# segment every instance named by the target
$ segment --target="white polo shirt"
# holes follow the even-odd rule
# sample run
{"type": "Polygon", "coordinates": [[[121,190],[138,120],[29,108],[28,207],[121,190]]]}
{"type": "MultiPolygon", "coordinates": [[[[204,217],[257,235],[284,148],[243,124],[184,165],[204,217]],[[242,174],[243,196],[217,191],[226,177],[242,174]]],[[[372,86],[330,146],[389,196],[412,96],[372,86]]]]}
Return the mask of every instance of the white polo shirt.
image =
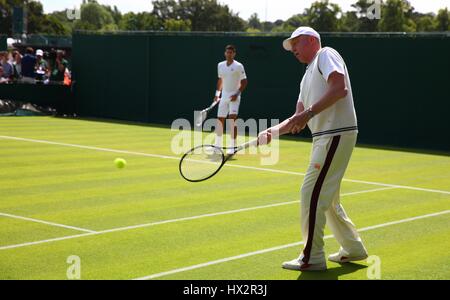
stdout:
{"type": "Polygon", "coordinates": [[[308,122],[308,126],[312,133],[313,138],[324,136],[332,136],[347,133],[354,133],[358,131],[356,113],[355,111],[350,80],[347,68],[343,59],[336,50],[326,47],[321,49],[313,60],[308,66],[301,82],[299,99],[303,104],[306,109],[318,101],[325,93],[328,87],[328,78],[331,73],[336,72],[344,75],[345,79],[345,83],[348,91],[347,96],[339,100],[334,104],[315,116],[308,122]]]}
{"type": "Polygon", "coordinates": [[[247,78],[245,73],[244,66],[235,59],[231,65],[227,66],[227,61],[220,62],[218,65],[218,77],[222,79],[223,87],[222,92],[226,94],[235,93],[239,90],[241,81],[242,80],[247,78]]]}

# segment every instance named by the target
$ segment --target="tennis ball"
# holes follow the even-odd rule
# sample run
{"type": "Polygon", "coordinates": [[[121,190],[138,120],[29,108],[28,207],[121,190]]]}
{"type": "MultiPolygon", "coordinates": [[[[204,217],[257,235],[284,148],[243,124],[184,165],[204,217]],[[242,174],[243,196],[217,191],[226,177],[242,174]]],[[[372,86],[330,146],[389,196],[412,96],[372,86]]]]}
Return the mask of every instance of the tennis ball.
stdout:
{"type": "Polygon", "coordinates": [[[126,165],[126,161],[124,159],[120,158],[116,158],[114,162],[114,164],[115,164],[117,168],[121,169],[125,167],[126,165]]]}

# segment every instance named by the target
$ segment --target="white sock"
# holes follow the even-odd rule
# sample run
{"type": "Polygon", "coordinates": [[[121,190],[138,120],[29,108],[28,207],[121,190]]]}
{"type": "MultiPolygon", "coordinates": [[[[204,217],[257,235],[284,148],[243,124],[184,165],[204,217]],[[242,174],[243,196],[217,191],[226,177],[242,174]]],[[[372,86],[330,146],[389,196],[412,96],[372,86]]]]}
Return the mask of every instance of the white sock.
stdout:
{"type": "Polygon", "coordinates": [[[236,145],[236,140],[235,139],[231,139],[231,145],[230,143],[231,148],[234,148],[236,145]]]}

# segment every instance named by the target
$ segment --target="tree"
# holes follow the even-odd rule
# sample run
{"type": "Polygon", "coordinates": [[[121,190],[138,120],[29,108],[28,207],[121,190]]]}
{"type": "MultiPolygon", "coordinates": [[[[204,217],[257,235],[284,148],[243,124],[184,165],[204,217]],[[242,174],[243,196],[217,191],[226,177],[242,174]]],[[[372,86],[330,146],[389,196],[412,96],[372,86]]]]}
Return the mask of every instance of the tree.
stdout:
{"type": "Polygon", "coordinates": [[[437,27],[437,23],[435,15],[432,13],[427,14],[423,14],[416,12],[413,15],[413,19],[416,25],[416,31],[418,32],[435,31],[437,27]]]}
{"type": "Polygon", "coordinates": [[[103,5],[103,6],[111,15],[114,21],[114,23],[118,25],[120,23],[122,16],[121,12],[118,10],[117,6],[115,6],[112,8],[109,6],[103,5]]]}
{"type": "Polygon", "coordinates": [[[262,29],[262,25],[259,18],[257,13],[253,13],[250,17],[248,21],[248,24],[249,28],[260,30],[262,29]]]}
{"type": "Polygon", "coordinates": [[[379,30],[385,32],[401,32],[416,31],[416,26],[412,19],[412,13],[414,9],[407,0],[387,0],[387,4],[383,6],[381,13],[381,19],[379,23],[379,30]]]}
{"type": "Polygon", "coordinates": [[[0,33],[12,35],[12,15],[14,7],[23,7],[27,13],[27,32],[31,34],[40,33],[58,35],[67,35],[69,32],[64,26],[62,22],[56,18],[44,14],[42,4],[37,1],[13,0],[0,0],[0,33]]]}
{"type": "Polygon", "coordinates": [[[114,20],[110,12],[106,8],[99,4],[94,0],[83,1],[83,3],[81,6],[81,20],[77,20],[74,25],[74,29],[89,30],[95,30],[93,31],[102,30],[117,30],[117,26],[114,22],[114,20]]]}
{"type": "Polygon", "coordinates": [[[342,16],[341,20],[340,31],[347,32],[356,32],[360,31],[361,27],[360,23],[361,23],[360,19],[357,14],[356,12],[352,11],[351,12],[347,12],[342,16]]]}
{"type": "Polygon", "coordinates": [[[67,11],[65,10],[61,11],[55,11],[45,16],[54,18],[59,21],[62,25],[64,29],[64,34],[62,35],[69,35],[72,33],[73,29],[74,22],[73,21],[68,19],[67,16],[67,11]]]}
{"type": "Polygon", "coordinates": [[[164,0],[162,1],[153,1],[153,13],[163,22],[168,19],[190,21],[192,31],[243,31],[245,27],[244,21],[236,14],[231,11],[227,5],[221,5],[217,3],[217,0],[181,0],[177,1],[173,0],[164,0]]]}
{"type": "Polygon", "coordinates": [[[10,35],[12,34],[12,15],[13,7],[19,6],[21,7],[25,7],[26,5],[24,0],[0,0],[0,33],[10,35]]]}
{"type": "Polygon", "coordinates": [[[164,21],[164,29],[167,31],[191,31],[191,24],[190,20],[181,20],[169,19],[164,21]]]}
{"type": "Polygon", "coordinates": [[[340,22],[338,17],[341,13],[341,9],[338,5],[333,3],[329,3],[329,0],[325,0],[323,1],[317,1],[311,4],[311,7],[306,9],[305,12],[307,24],[312,27],[319,31],[326,31],[330,32],[334,31],[338,31],[340,22]]]}
{"type": "Polygon", "coordinates": [[[124,15],[119,23],[119,29],[122,30],[134,31],[145,30],[161,30],[163,25],[157,17],[150,13],[144,12],[136,14],[131,12],[124,15]]]}
{"type": "Polygon", "coordinates": [[[347,27],[354,29],[350,31],[365,32],[376,32],[378,29],[378,25],[379,19],[372,19],[368,18],[367,12],[370,7],[374,4],[372,1],[364,0],[358,0],[357,3],[350,5],[357,10],[354,17],[352,14],[346,13],[347,20],[345,20],[347,27]],[[352,18],[356,23],[354,27],[349,23],[352,18]],[[356,16],[357,19],[353,19],[356,16]]]}
{"type": "Polygon", "coordinates": [[[435,28],[439,31],[449,31],[450,29],[450,16],[447,8],[439,10],[439,11],[437,15],[437,28],[435,28]]]}

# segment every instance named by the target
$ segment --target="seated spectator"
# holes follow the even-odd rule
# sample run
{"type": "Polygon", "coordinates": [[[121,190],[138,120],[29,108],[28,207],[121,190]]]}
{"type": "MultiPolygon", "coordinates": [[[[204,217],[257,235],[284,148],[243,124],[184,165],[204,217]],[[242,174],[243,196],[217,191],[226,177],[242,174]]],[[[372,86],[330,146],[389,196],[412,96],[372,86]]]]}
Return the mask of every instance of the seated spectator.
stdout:
{"type": "Polygon", "coordinates": [[[21,67],[22,69],[22,77],[21,82],[26,83],[35,83],[35,72],[36,58],[33,54],[34,50],[30,47],[26,49],[26,53],[22,59],[21,67]]]}
{"type": "Polygon", "coordinates": [[[5,78],[4,75],[3,67],[0,66],[0,84],[7,83],[9,82],[9,78],[5,78]]]}
{"type": "Polygon", "coordinates": [[[62,84],[63,83],[64,83],[66,73],[69,73],[68,69],[68,61],[64,58],[65,54],[65,52],[61,50],[58,50],[55,64],[55,68],[52,72],[50,79],[52,81],[58,82],[62,84]]]}
{"type": "Polygon", "coordinates": [[[8,52],[0,52],[0,65],[3,69],[3,77],[8,78],[12,78],[13,74],[13,67],[8,61],[8,52]]]}
{"type": "Polygon", "coordinates": [[[13,54],[13,61],[14,79],[21,79],[22,77],[22,56],[18,51],[14,51],[13,54]]]}

